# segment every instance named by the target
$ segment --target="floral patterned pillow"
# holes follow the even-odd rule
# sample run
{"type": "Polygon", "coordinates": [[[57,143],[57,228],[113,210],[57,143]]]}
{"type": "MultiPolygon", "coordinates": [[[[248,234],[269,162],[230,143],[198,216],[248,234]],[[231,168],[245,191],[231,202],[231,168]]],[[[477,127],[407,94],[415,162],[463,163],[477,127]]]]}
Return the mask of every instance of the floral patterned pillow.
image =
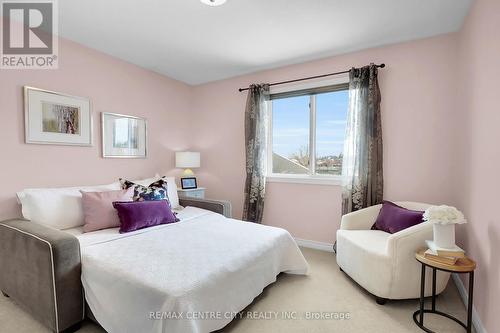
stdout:
{"type": "Polygon", "coordinates": [[[133,199],[135,201],[145,201],[166,200],[171,207],[170,201],[168,197],[168,193],[167,180],[163,177],[155,182],[154,182],[147,186],[144,186],[121,178],[119,179],[121,184],[122,189],[134,188],[133,199]]]}

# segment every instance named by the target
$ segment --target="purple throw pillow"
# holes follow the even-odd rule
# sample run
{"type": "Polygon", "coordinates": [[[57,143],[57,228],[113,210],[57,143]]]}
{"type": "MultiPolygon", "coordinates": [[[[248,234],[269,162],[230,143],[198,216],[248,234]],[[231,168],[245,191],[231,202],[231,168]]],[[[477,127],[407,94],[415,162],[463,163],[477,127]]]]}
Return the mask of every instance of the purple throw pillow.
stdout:
{"type": "Polygon", "coordinates": [[[167,201],[165,200],[157,200],[155,201],[146,201],[124,202],[113,202],[113,207],[117,210],[120,221],[120,234],[158,225],[172,223],[179,221],[171,210],[167,201]]]}
{"type": "Polygon", "coordinates": [[[389,201],[383,201],[382,207],[376,220],[374,224],[371,229],[384,231],[392,234],[400,231],[423,222],[423,211],[419,211],[411,210],[405,208],[397,205],[389,201]]]}

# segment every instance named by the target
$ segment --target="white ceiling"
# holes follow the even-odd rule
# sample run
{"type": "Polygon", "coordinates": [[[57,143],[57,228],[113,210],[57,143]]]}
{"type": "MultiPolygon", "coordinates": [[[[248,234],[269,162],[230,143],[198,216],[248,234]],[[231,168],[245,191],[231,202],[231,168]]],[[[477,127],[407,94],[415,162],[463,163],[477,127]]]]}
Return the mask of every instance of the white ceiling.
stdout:
{"type": "Polygon", "coordinates": [[[426,37],[459,30],[473,0],[258,0],[228,0],[223,6],[209,7],[196,0],[63,0],[59,2],[60,35],[143,67],[193,85],[226,78],[256,71],[382,45],[426,37]]]}

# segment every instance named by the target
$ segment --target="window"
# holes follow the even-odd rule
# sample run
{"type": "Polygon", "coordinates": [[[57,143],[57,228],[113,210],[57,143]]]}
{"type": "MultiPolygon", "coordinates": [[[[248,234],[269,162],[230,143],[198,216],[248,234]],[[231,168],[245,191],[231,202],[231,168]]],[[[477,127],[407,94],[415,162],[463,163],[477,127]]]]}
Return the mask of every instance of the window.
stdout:
{"type": "Polygon", "coordinates": [[[305,88],[299,90],[276,92],[271,91],[271,110],[269,166],[270,174],[270,179],[313,179],[318,180],[340,178],[342,171],[342,162],[345,132],[348,109],[348,84],[344,82],[319,87],[305,88]]]}

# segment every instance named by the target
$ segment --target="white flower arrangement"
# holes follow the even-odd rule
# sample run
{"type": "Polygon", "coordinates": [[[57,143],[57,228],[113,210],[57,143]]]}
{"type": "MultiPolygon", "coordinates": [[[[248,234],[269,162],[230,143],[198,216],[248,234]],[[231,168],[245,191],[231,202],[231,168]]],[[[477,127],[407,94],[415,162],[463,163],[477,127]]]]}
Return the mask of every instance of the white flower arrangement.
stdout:
{"type": "Polygon", "coordinates": [[[457,224],[462,224],[467,222],[462,212],[454,207],[445,205],[438,206],[432,206],[425,210],[423,217],[424,221],[427,221],[432,223],[444,225],[457,224]]]}

